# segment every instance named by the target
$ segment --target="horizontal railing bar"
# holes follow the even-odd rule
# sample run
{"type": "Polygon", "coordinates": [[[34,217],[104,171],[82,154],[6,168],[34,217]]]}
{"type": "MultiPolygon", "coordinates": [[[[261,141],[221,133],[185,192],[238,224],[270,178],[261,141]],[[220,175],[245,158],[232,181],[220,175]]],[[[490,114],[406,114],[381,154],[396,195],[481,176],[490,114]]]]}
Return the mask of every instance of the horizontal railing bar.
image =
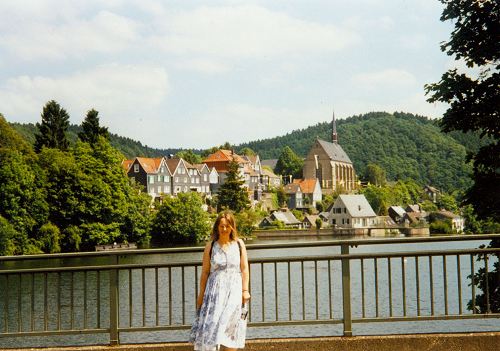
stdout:
{"type": "MultiPolygon", "coordinates": [[[[464,255],[493,254],[500,253],[500,248],[484,248],[480,249],[461,249],[441,251],[433,250],[394,252],[368,253],[352,254],[317,255],[313,256],[301,257],[295,256],[260,258],[249,259],[249,264],[281,262],[307,262],[348,259],[355,260],[374,258],[402,257],[464,255]]],[[[108,270],[115,269],[121,270],[138,269],[178,267],[188,267],[201,265],[201,261],[197,260],[195,261],[176,262],[164,263],[134,264],[115,264],[95,266],[78,266],[38,268],[22,269],[0,270],[0,274],[14,274],[51,272],[108,270]]]]}
{"type": "Polygon", "coordinates": [[[470,314],[456,315],[438,315],[420,316],[406,317],[402,316],[398,317],[384,317],[376,318],[378,317],[362,318],[354,318],[351,320],[355,323],[361,323],[384,322],[398,322],[411,321],[434,320],[447,320],[470,319],[500,318],[500,313],[478,314],[474,314],[470,314]]]}
{"type": "Polygon", "coordinates": [[[10,337],[18,337],[39,336],[62,335],[90,334],[94,334],[109,333],[109,328],[107,329],[93,329],[71,330],[58,330],[50,331],[52,330],[42,331],[29,331],[17,332],[1,333],[1,338],[10,337]]]}
{"type": "MultiPolygon", "coordinates": [[[[340,324],[344,321],[341,319],[323,319],[319,320],[296,320],[288,321],[290,320],[276,321],[252,322],[247,324],[250,327],[275,326],[295,325],[334,324],[340,324]]],[[[140,332],[149,331],[172,330],[181,330],[190,329],[192,325],[165,325],[163,326],[139,327],[128,327],[118,328],[118,332],[140,332]]]]}
{"type": "MultiPolygon", "coordinates": [[[[319,241],[301,241],[285,243],[255,244],[246,244],[247,250],[273,249],[290,248],[318,247],[347,245],[354,246],[405,243],[420,243],[448,241],[455,241],[488,240],[500,238],[500,234],[470,234],[468,235],[462,235],[448,236],[444,235],[427,237],[414,237],[380,238],[346,239],[339,239],[319,241]]],[[[14,256],[4,256],[0,257],[0,261],[31,260],[48,259],[74,258],[104,256],[118,256],[141,255],[164,254],[169,254],[193,252],[202,252],[205,246],[191,246],[189,247],[163,248],[153,249],[115,250],[92,252],[64,253],[54,254],[45,254],[14,256]]]]}

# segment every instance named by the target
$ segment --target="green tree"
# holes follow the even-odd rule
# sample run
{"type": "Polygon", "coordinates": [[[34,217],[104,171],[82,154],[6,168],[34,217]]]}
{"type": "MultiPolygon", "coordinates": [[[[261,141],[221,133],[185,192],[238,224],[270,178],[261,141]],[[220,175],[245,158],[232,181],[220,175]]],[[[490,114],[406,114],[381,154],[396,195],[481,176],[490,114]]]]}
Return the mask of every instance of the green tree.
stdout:
{"type": "Polygon", "coordinates": [[[7,255],[14,255],[16,252],[17,246],[15,242],[19,234],[11,224],[5,218],[0,215],[0,256],[7,255]]]}
{"type": "Polygon", "coordinates": [[[0,148],[15,150],[19,151],[22,155],[33,157],[33,151],[31,145],[27,143],[25,139],[12,127],[9,124],[0,112],[0,148]]]}
{"type": "Polygon", "coordinates": [[[60,247],[62,237],[60,231],[58,227],[51,223],[47,223],[42,226],[38,232],[38,244],[41,250],[46,253],[57,253],[61,251],[61,245],[60,247]]]}
{"type": "Polygon", "coordinates": [[[231,210],[237,213],[249,208],[250,202],[246,188],[244,186],[244,181],[240,176],[238,163],[234,161],[229,163],[227,176],[224,182],[220,187],[218,193],[218,211],[225,209],[231,210]]]}
{"type": "MultiPolygon", "coordinates": [[[[492,142],[483,146],[475,153],[468,154],[473,162],[473,185],[466,193],[464,202],[474,207],[480,220],[491,218],[492,222],[500,222],[500,197],[491,194],[500,194],[500,123],[498,123],[500,108],[500,45],[498,38],[500,31],[500,2],[493,0],[478,1],[456,0],[441,0],[445,7],[441,17],[442,21],[452,20],[455,26],[449,41],[442,44],[441,49],[457,59],[463,59],[469,67],[479,68],[479,74],[475,76],[459,73],[456,69],[445,72],[438,83],[426,85],[426,91],[430,96],[428,101],[449,103],[450,106],[443,116],[441,127],[446,132],[457,130],[465,132],[474,131],[490,138],[492,142]]],[[[500,264],[497,263],[493,270],[487,273],[484,268],[472,275],[474,285],[478,286],[482,291],[486,291],[487,281],[491,284],[488,291],[491,303],[489,312],[485,299],[486,294],[476,295],[475,302],[479,313],[500,312],[500,286],[497,282],[500,274],[500,264]]],[[[500,247],[500,240],[493,240],[489,247],[500,247]]],[[[468,307],[472,310],[472,300],[468,307]]]]}
{"type": "Polygon", "coordinates": [[[277,198],[278,207],[283,207],[287,205],[288,201],[288,196],[285,191],[283,186],[281,184],[280,186],[276,188],[276,192],[277,198]]]}
{"type": "Polygon", "coordinates": [[[192,149],[188,149],[190,150],[185,150],[181,151],[176,154],[176,157],[181,158],[188,162],[189,163],[194,164],[198,164],[202,163],[202,159],[200,155],[196,154],[192,149]]]}
{"type": "Polygon", "coordinates": [[[365,178],[372,184],[379,186],[381,186],[385,185],[386,181],[386,174],[385,170],[378,165],[374,163],[369,163],[366,168],[365,174],[365,178]]]}
{"type": "Polygon", "coordinates": [[[321,229],[323,222],[321,219],[322,218],[316,218],[315,223],[316,229],[319,230],[321,229]]]}
{"type": "Polygon", "coordinates": [[[275,167],[275,173],[280,174],[286,176],[291,175],[295,178],[302,178],[302,170],[304,162],[300,157],[296,155],[294,151],[289,147],[285,146],[282,150],[275,167]]]}
{"type": "Polygon", "coordinates": [[[98,141],[99,136],[109,139],[108,128],[100,126],[98,114],[99,112],[94,109],[92,109],[87,112],[87,114],[85,118],[81,125],[82,131],[78,133],[78,137],[82,142],[86,142],[92,145],[98,141]]]}
{"type": "Polygon", "coordinates": [[[255,151],[248,147],[243,147],[239,152],[240,155],[252,156],[256,156],[256,155],[255,151]]]}
{"type": "Polygon", "coordinates": [[[42,122],[36,124],[38,131],[35,135],[35,151],[40,152],[43,147],[52,148],[56,148],[62,150],[67,150],[69,147],[69,142],[66,135],[69,125],[69,116],[65,109],[61,108],[57,101],[51,100],[43,107],[43,111],[41,115],[42,119],[42,122]]]}
{"type": "Polygon", "coordinates": [[[444,193],[440,195],[437,201],[437,206],[439,209],[443,209],[443,208],[452,212],[458,212],[458,205],[456,200],[454,196],[449,194],[444,193]]]}
{"type": "Polygon", "coordinates": [[[373,210],[379,215],[386,215],[388,208],[391,204],[390,194],[390,190],[386,187],[378,187],[374,185],[370,184],[365,188],[362,191],[373,210]]]}
{"type": "MultiPolygon", "coordinates": [[[[36,166],[30,159],[27,160],[21,153],[16,150],[0,148],[0,215],[7,219],[22,236],[26,239],[31,236],[37,229],[41,225],[46,222],[48,214],[48,206],[45,200],[45,193],[42,186],[43,182],[43,175],[36,166]]],[[[22,251],[26,241],[16,243],[23,246],[17,248],[22,251]]]]}
{"type": "Polygon", "coordinates": [[[496,220],[500,220],[500,196],[489,196],[500,193],[500,127],[498,122],[500,111],[500,71],[500,42],[497,37],[500,32],[500,2],[492,0],[479,1],[457,0],[440,0],[445,6],[441,17],[442,21],[453,20],[454,29],[449,40],[441,45],[441,50],[466,62],[467,66],[479,69],[479,74],[475,76],[459,73],[456,68],[445,72],[438,83],[429,84],[425,86],[429,102],[442,102],[450,104],[442,119],[441,126],[445,132],[458,130],[463,132],[478,131],[481,136],[488,136],[492,142],[480,148],[478,152],[470,155],[474,165],[473,176],[474,183],[465,196],[465,203],[473,205],[481,219],[491,216],[496,220]]]}
{"type": "Polygon", "coordinates": [[[199,194],[194,192],[190,193],[180,193],[175,197],[166,197],[163,203],[159,208],[157,213],[153,220],[151,233],[153,242],[160,245],[170,245],[178,243],[192,243],[201,241],[209,235],[210,231],[210,220],[208,214],[202,209],[203,201],[199,194]]]}
{"type": "Polygon", "coordinates": [[[235,214],[235,218],[238,232],[241,236],[246,237],[250,236],[257,225],[263,217],[262,214],[252,209],[247,209],[235,214]]]}

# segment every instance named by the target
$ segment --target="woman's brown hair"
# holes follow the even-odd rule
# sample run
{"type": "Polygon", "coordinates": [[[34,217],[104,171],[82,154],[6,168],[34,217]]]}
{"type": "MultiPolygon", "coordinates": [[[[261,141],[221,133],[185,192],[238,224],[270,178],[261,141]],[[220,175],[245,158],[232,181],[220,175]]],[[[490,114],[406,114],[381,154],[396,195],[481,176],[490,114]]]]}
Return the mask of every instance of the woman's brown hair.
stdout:
{"type": "Polygon", "coordinates": [[[216,241],[219,239],[219,235],[218,228],[220,222],[224,217],[228,223],[232,228],[232,230],[230,234],[230,239],[232,240],[236,240],[238,239],[238,235],[236,227],[236,222],[234,216],[231,212],[227,211],[222,211],[224,212],[219,213],[213,227],[211,236],[212,240],[216,241]]]}

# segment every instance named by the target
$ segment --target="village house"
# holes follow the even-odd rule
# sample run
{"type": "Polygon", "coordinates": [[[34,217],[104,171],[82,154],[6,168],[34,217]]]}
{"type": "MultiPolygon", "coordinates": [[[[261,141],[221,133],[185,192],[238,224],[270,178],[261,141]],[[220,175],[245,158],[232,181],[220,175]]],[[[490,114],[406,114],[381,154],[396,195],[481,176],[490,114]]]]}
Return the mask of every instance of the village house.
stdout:
{"type": "Polygon", "coordinates": [[[292,212],[288,211],[274,211],[272,214],[266,217],[260,222],[259,227],[264,228],[268,227],[273,226],[273,222],[278,221],[282,222],[286,228],[302,228],[302,223],[294,216],[292,212]]]}
{"type": "Polygon", "coordinates": [[[221,149],[211,154],[205,159],[203,161],[210,169],[215,168],[219,176],[219,183],[223,184],[227,176],[229,170],[229,166],[230,162],[234,161],[238,163],[240,176],[244,179],[246,188],[251,188],[251,172],[253,168],[250,161],[235,153],[231,150],[225,150],[221,149]]]}
{"type": "Polygon", "coordinates": [[[439,210],[441,211],[433,212],[432,215],[433,219],[441,220],[450,222],[452,230],[456,233],[463,233],[464,229],[465,222],[464,218],[450,211],[444,210],[439,210]]]}
{"type": "Polygon", "coordinates": [[[147,193],[151,196],[153,200],[159,199],[164,194],[171,195],[172,183],[172,174],[169,169],[164,158],[149,158],[137,157],[132,160],[125,160],[122,164],[122,166],[126,171],[129,178],[136,183],[143,185],[147,193]]]}
{"type": "Polygon", "coordinates": [[[268,169],[264,168],[262,169],[261,180],[261,184],[263,185],[263,189],[264,191],[268,191],[281,185],[281,180],[280,176],[277,175],[268,169]]]}
{"type": "Polygon", "coordinates": [[[388,209],[388,214],[395,223],[399,224],[403,224],[405,219],[406,211],[400,206],[390,206],[388,209]]]}
{"type": "Polygon", "coordinates": [[[329,218],[329,224],[330,224],[336,227],[345,228],[366,228],[377,225],[377,216],[366,199],[364,195],[339,195],[331,208],[329,218]]]}
{"type": "Polygon", "coordinates": [[[332,127],[332,142],[325,141],[318,138],[312,146],[304,162],[303,171],[303,177],[306,179],[318,179],[324,194],[331,194],[332,192],[340,190],[350,192],[356,188],[356,174],[352,162],[338,142],[338,138],[336,128],[335,116],[333,114],[332,127]]]}
{"type": "Polygon", "coordinates": [[[291,209],[303,208],[304,207],[303,200],[303,195],[300,187],[299,184],[293,183],[284,186],[284,191],[286,194],[288,198],[287,203],[288,208],[291,209]]]}
{"type": "Polygon", "coordinates": [[[436,203],[441,193],[440,192],[438,189],[429,185],[426,185],[424,188],[424,192],[429,198],[433,203],[436,203]]]}
{"type": "Polygon", "coordinates": [[[319,180],[315,179],[297,179],[293,180],[293,184],[298,184],[302,193],[304,207],[310,206],[315,207],[317,202],[322,200],[322,192],[319,180]]]}
{"type": "Polygon", "coordinates": [[[302,222],[303,228],[308,229],[312,228],[316,229],[316,220],[319,219],[321,220],[321,228],[323,228],[328,225],[328,219],[324,220],[324,217],[317,215],[305,215],[303,220],[302,222]]]}

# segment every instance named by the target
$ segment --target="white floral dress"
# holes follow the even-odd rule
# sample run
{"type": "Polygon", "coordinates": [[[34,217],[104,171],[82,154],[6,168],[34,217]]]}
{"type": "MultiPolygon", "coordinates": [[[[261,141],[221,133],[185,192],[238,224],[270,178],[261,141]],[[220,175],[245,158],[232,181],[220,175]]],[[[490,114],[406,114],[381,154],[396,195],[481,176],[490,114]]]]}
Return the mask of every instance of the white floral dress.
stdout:
{"type": "Polygon", "coordinates": [[[210,274],[207,280],[202,306],[198,312],[192,327],[190,335],[190,342],[194,344],[194,350],[205,351],[217,350],[221,344],[230,348],[243,348],[245,343],[246,322],[243,327],[237,324],[240,320],[242,304],[242,279],[240,265],[240,253],[239,246],[236,241],[232,241],[225,252],[218,243],[214,242],[212,249],[210,274]]]}

